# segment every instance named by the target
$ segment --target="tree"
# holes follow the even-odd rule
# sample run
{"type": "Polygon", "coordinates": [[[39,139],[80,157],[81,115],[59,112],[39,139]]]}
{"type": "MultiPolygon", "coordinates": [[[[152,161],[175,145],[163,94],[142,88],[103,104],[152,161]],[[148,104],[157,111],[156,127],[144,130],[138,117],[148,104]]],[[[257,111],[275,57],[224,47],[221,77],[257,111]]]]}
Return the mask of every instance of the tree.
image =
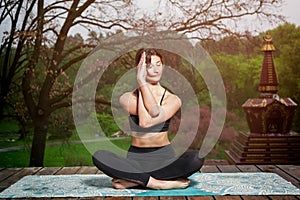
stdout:
{"type": "Polygon", "coordinates": [[[6,99],[8,95],[11,90],[12,85],[17,86],[20,80],[24,64],[26,58],[24,55],[23,49],[25,48],[26,44],[30,43],[33,36],[33,32],[27,28],[31,25],[27,21],[29,20],[30,16],[36,2],[35,0],[29,2],[22,0],[20,1],[2,1],[0,2],[2,13],[0,17],[1,30],[3,30],[3,36],[0,49],[1,65],[0,80],[1,80],[0,91],[0,119],[4,118],[4,108],[8,105],[5,99],[6,99]],[[9,23],[10,27],[2,27],[9,23]]]}
{"type": "MultiPolygon", "coordinates": [[[[231,25],[243,17],[253,15],[270,20],[282,19],[274,10],[282,1],[262,0],[242,1],[228,0],[224,1],[216,0],[210,0],[205,2],[197,0],[188,3],[184,1],[162,0],[158,2],[159,8],[152,12],[146,13],[129,0],[105,1],[100,0],[72,1],[62,1],[58,0],[45,3],[43,0],[24,1],[1,1],[1,5],[5,11],[0,20],[11,19],[11,28],[6,40],[1,47],[1,57],[4,51],[6,55],[3,64],[1,76],[1,88],[5,83],[7,90],[1,90],[2,102],[10,88],[10,81],[16,74],[18,70],[23,72],[22,89],[24,100],[34,127],[34,134],[31,153],[30,166],[43,166],[43,159],[47,132],[49,125],[49,116],[57,110],[71,105],[70,97],[73,88],[66,84],[59,84],[59,82],[68,79],[68,73],[76,73],[76,67],[88,54],[96,43],[75,43],[71,46],[65,44],[72,28],[80,26],[88,30],[95,30],[99,27],[99,32],[112,32],[116,29],[142,31],[154,30],[158,31],[173,30],[185,34],[191,37],[190,33],[194,33],[198,39],[207,39],[229,34],[241,34],[239,30],[232,29],[231,25]],[[6,58],[14,55],[14,64],[10,64],[6,58]],[[12,49],[14,41],[19,41],[14,54],[12,49]],[[44,70],[44,77],[36,75],[44,70]],[[12,76],[5,79],[7,74],[12,76]],[[20,66],[19,70],[13,66],[20,66]]],[[[103,101],[100,97],[99,102],[108,106],[110,102],[103,101]]]]}
{"type": "Polygon", "coordinates": [[[238,111],[238,110],[242,111],[241,105],[249,98],[258,96],[258,92],[257,89],[261,67],[262,60],[262,56],[258,55],[253,56],[248,59],[247,55],[239,54],[232,55],[223,53],[224,54],[220,54],[212,55],[222,75],[226,90],[228,109],[232,111],[238,111]]]}

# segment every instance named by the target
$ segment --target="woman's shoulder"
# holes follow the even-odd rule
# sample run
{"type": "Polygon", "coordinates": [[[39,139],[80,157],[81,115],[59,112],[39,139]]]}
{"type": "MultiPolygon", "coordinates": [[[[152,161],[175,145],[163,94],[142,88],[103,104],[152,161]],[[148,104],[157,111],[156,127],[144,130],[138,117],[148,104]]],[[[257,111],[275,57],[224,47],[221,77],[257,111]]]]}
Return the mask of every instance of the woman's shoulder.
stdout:
{"type": "Polygon", "coordinates": [[[122,107],[130,113],[136,113],[137,97],[135,93],[131,91],[132,92],[126,92],[122,94],[119,98],[119,102],[122,107]]]}
{"type": "Polygon", "coordinates": [[[163,86],[161,87],[163,87],[165,91],[164,90],[165,94],[165,95],[173,97],[179,97],[168,88],[163,86]]]}
{"type": "Polygon", "coordinates": [[[181,99],[178,97],[180,96],[178,96],[166,88],[165,98],[164,96],[164,98],[166,102],[168,102],[175,103],[173,102],[178,101],[181,106],[181,99]]]}
{"type": "Polygon", "coordinates": [[[119,101],[122,102],[126,101],[126,102],[131,99],[136,99],[138,94],[138,91],[137,93],[135,89],[134,91],[129,91],[124,93],[120,96],[119,101]]]}

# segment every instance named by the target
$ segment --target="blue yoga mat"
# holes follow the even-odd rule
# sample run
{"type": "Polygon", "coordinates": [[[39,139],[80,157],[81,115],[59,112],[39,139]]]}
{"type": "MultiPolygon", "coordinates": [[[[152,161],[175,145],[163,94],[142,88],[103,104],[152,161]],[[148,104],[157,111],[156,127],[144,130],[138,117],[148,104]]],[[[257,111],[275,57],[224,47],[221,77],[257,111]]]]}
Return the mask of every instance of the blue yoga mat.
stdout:
{"type": "Polygon", "coordinates": [[[46,175],[40,176],[36,175],[26,176],[5,190],[0,194],[0,198],[11,198],[56,197],[74,197],[117,196],[192,196],[215,195],[300,195],[300,190],[289,182],[274,173],[197,173],[189,177],[191,183],[189,187],[185,189],[159,190],[141,189],[130,189],[120,190],[114,189],[111,183],[111,178],[103,174],[95,175],[46,175]]]}

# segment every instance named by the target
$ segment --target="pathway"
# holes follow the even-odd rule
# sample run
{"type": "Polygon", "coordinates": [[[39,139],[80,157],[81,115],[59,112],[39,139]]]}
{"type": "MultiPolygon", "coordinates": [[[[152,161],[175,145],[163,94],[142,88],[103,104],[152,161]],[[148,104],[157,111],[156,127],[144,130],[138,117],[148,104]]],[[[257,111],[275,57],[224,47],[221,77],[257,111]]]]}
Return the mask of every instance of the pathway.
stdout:
{"type": "MultiPolygon", "coordinates": [[[[67,141],[51,142],[46,144],[46,146],[53,146],[65,144],[73,144],[84,143],[88,143],[100,141],[111,140],[118,140],[126,138],[124,137],[108,138],[104,137],[103,138],[91,139],[81,140],[67,141]]],[[[6,152],[18,150],[25,149],[29,149],[32,147],[29,145],[23,145],[19,146],[15,146],[3,148],[0,148],[0,153],[2,152],[6,152]]]]}

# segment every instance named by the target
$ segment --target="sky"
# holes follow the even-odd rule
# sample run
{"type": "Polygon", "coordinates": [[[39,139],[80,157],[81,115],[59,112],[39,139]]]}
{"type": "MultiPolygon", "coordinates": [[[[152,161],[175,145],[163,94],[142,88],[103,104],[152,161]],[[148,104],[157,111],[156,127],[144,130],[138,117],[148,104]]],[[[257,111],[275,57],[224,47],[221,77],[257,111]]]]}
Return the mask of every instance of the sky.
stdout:
{"type": "Polygon", "coordinates": [[[285,5],[282,10],[284,16],[286,16],[288,22],[296,24],[298,26],[300,26],[300,10],[299,12],[300,6],[300,0],[284,0],[286,1],[285,5]]]}

